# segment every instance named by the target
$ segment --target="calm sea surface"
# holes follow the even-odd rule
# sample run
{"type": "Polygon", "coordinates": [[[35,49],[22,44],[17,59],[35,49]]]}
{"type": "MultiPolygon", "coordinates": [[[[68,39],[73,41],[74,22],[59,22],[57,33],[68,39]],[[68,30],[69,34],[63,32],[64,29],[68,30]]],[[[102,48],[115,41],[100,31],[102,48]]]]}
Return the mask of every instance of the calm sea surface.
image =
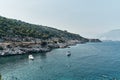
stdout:
{"type": "Polygon", "coordinates": [[[101,43],[95,43],[79,44],[75,46],[71,46],[70,48],[59,49],[51,50],[53,51],[46,53],[48,54],[34,54],[35,59],[34,61],[28,60],[28,55],[13,56],[5,57],[0,57],[0,73],[1,73],[4,80],[120,80],[120,42],[105,42],[101,43]],[[67,57],[66,54],[67,51],[69,51],[72,53],[71,57],[67,57]]]}

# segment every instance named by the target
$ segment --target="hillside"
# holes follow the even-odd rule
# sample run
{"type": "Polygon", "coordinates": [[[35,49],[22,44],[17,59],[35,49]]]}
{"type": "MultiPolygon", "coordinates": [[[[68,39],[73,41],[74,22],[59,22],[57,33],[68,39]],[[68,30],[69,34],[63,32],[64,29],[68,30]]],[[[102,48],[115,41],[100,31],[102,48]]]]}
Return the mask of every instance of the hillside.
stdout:
{"type": "Polygon", "coordinates": [[[52,28],[45,26],[32,24],[24,22],[19,20],[11,19],[3,17],[0,16],[0,35],[1,39],[3,37],[8,37],[12,38],[19,37],[21,38],[26,37],[30,37],[37,38],[45,40],[46,39],[57,38],[61,38],[71,40],[75,40],[73,39],[84,41],[88,41],[88,39],[82,37],[77,34],[75,34],[65,31],[60,30],[53,28],[52,28]]]}
{"type": "Polygon", "coordinates": [[[74,45],[78,43],[95,42],[100,42],[100,40],[96,39],[89,39],[79,36],[81,35],[71,33],[66,31],[59,30],[54,28],[52,28],[45,26],[32,24],[24,22],[19,20],[11,19],[3,17],[0,16],[0,56],[13,55],[26,54],[43,52],[47,52],[55,48],[63,48],[67,47],[71,45],[74,45]]]}

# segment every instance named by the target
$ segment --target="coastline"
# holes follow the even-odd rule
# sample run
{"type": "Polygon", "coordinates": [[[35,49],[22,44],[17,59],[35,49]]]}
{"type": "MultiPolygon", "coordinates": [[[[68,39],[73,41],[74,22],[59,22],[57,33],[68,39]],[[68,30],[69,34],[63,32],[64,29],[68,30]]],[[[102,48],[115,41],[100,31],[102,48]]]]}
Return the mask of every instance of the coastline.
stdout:
{"type": "Polygon", "coordinates": [[[28,41],[25,45],[25,43],[21,43],[19,44],[18,42],[12,43],[1,43],[0,45],[3,47],[1,48],[5,47],[4,48],[3,50],[0,50],[0,56],[7,56],[20,55],[29,54],[40,53],[44,53],[49,52],[54,49],[59,48],[65,48],[71,45],[74,45],[78,43],[78,40],[77,42],[75,41],[71,43],[50,43],[46,45],[42,45],[39,43],[28,43],[28,41]]]}
{"type": "Polygon", "coordinates": [[[78,34],[69,32],[70,31],[65,30],[61,30],[47,26],[33,24],[25,22],[20,20],[12,19],[0,16],[0,26],[1,24],[0,31],[0,56],[4,56],[15,55],[29,54],[41,52],[48,52],[55,48],[63,48],[80,43],[82,44],[88,42],[102,42],[98,39],[90,39],[83,37],[78,34]]]}
{"type": "Polygon", "coordinates": [[[58,42],[55,43],[51,42],[42,42],[44,43],[38,42],[39,43],[33,42],[4,42],[0,43],[0,57],[10,56],[19,55],[29,54],[40,53],[44,53],[49,52],[54,49],[59,48],[67,48],[68,47],[69,49],[69,46],[79,44],[83,44],[89,42],[101,42],[101,41],[97,39],[93,39],[91,40],[90,38],[90,40],[86,42],[87,41],[72,40],[68,40],[65,42],[60,43],[58,42]]]}

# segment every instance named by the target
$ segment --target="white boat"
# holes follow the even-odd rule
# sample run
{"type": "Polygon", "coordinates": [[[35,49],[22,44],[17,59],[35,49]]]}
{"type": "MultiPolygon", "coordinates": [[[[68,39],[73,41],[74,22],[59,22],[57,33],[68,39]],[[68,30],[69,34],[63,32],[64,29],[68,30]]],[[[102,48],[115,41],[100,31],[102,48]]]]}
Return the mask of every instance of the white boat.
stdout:
{"type": "Polygon", "coordinates": [[[28,57],[30,60],[34,60],[34,59],[33,55],[29,55],[28,57]]]}

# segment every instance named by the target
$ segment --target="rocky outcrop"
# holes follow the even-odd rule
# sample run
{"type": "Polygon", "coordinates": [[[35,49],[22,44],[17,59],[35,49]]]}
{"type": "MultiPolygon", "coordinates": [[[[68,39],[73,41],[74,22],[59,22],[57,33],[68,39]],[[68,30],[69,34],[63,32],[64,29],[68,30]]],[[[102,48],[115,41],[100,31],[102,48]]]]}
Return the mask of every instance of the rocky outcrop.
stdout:
{"type": "Polygon", "coordinates": [[[23,43],[18,42],[12,43],[8,42],[10,43],[1,43],[0,46],[1,47],[0,52],[0,56],[16,55],[25,54],[37,53],[42,52],[46,52],[50,51],[55,48],[64,48],[68,46],[77,44],[78,43],[82,43],[80,41],[76,40],[69,40],[69,41],[62,43],[56,42],[58,43],[51,42],[47,43],[49,42],[45,42],[48,44],[44,44],[44,45],[40,43],[26,42],[21,42],[23,43]]]}
{"type": "Polygon", "coordinates": [[[60,30],[53,28],[52,28],[45,26],[32,24],[24,22],[19,20],[11,19],[0,16],[0,48],[0,55],[3,56],[9,55],[24,54],[34,53],[41,52],[46,52],[51,50],[55,48],[64,48],[68,46],[77,44],[78,43],[95,42],[100,42],[100,40],[96,39],[91,39],[85,38],[81,36],[78,34],[71,33],[65,30],[65,31],[60,30]]]}
{"type": "Polygon", "coordinates": [[[89,42],[103,42],[101,40],[97,39],[89,39],[89,42]]]}

